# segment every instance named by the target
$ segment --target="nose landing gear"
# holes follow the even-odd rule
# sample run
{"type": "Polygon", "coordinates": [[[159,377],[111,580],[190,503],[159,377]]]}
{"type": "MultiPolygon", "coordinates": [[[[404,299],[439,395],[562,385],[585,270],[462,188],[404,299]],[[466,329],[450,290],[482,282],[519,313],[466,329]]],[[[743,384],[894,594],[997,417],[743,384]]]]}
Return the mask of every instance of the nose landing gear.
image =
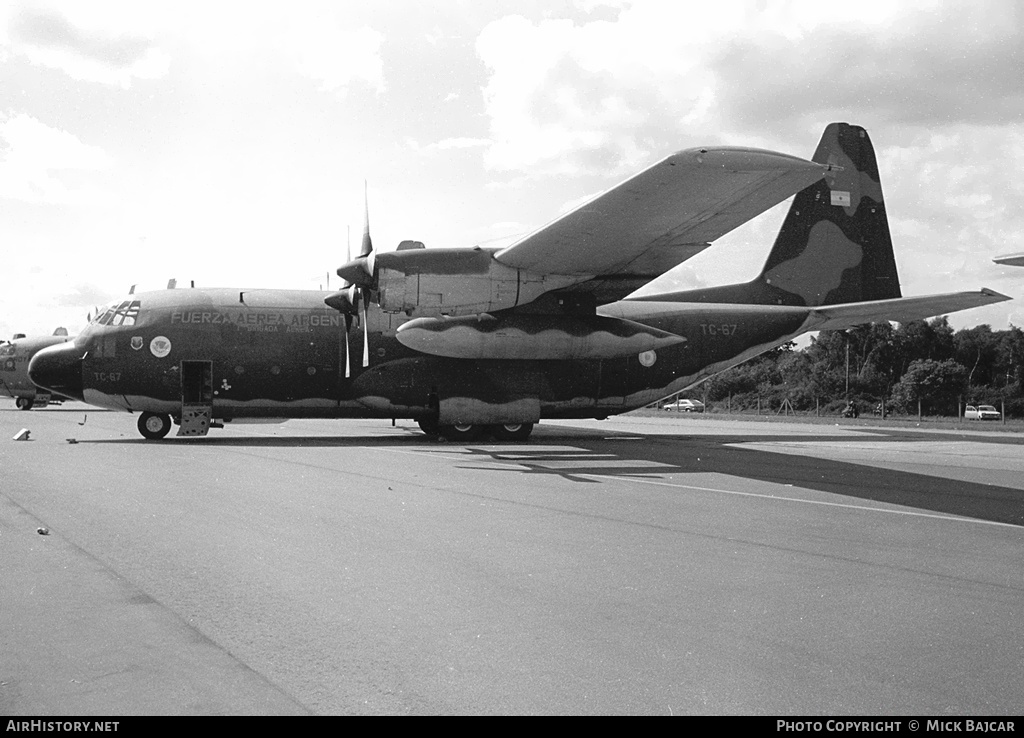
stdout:
{"type": "Polygon", "coordinates": [[[164,438],[170,431],[172,424],[170,416],[165,414],[160,414],[149,412],[143,412],[140,416],[138,422],[138,429],[142,436],[149,440],[158,440],[164,438]]]}

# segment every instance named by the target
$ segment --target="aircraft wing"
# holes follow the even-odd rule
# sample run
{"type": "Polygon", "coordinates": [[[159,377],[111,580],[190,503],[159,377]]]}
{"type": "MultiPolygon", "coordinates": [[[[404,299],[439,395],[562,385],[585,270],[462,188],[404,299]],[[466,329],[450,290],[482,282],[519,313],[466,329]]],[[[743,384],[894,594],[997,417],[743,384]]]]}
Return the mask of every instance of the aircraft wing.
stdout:
{"type": "Polygon", "coordinates": [[[886,321],[905,322],[924,319],[934,316],[1005,301],[1012,298],[988,289],[973,292],[964,292],[833,305],[812,308],[808,322],[814,324],[805,329],[810,331],[837,330],[872,322],[886,321]]]}
{"type": "Polygon", "coordinates": [[[829,167],[789,155],[758,149],[735,147],[693,148],[677,152],[497,253],[494,258],[507,266],[539,274],[580,275],[634,275],[654,278],[706,248],[711,242],[821,178],[829,167]]]}
{"type": "Polygon", "coordinates": [[[1020,253],[1016,254],[1006,255],[993,258],[993,261],[998,264],[1013,266],[1024,266],[1024,253],[1020,253]]]}

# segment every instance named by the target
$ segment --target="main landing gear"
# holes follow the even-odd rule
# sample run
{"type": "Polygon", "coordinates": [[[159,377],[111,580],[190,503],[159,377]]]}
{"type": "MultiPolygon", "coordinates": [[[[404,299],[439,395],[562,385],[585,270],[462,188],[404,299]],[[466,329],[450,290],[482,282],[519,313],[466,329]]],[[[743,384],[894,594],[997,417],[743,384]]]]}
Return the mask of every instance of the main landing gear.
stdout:
{"type": "Polygon", "coordinates": [[[172,425],[172,421],[169,415],[153,413],[148,411],[141,414],[138,421],[138,429],[142,436],[149,440],[158,440],[164,438],[169,432],[172,425]]]}
{"type": "Polygon", "coordinates": [[[534,423],[524,423],[489,425],[466,424],[444,425],[439,424],[431,420],[421,419],[417,421],[422,431],[430,436],[439,436],[453,442],[474,442],[486,434],[493,436],[497,441],[514,442],[526,441],[534,428],[534,423]]]}
{"type": "Polygon", "coordinates": [[[489,426],[490,433],[499,441],[517,442],[526,441],[532,432],[534,425],[533,423],[521,423],[517,424],[505,424],[489,426]]]}
{"type": "Polygon", "coordinates": [[[31,409],[34,404],[34,399],[25,397],[17,397],[16,400],[16,407],[20,410],[26,411],[31,409]]]}

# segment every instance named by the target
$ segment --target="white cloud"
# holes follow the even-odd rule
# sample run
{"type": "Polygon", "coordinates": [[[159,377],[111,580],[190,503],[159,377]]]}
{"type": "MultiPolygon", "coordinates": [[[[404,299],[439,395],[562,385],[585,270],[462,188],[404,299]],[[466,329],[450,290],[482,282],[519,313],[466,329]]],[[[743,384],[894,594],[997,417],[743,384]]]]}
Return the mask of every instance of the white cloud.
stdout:
{"type": "Polygon", "coordinates": [[[133,79],[156,79],[164,76],[167,72],[170,61],[169,56],[157,49],[149,49],[142,58],[123,68],[117,68],[97,60],[85,58],[76,52],[65,49],[43,48],[27,45],[22,48],[22,53],[33,63],[62,70],[69,76],[75,79],[119,86],[126,89],[130,87],[133,79]]]}
{"type": "Polygon", "coordinates": [[[345,91],[353,82],[360,82],[381,95],[386,88],[380,48],[385,38],[382,34],[366,26],[355,30],[345,29],[326,19],[309,18],[305,23],[292,27],[292,49],[298,59],[296,65],[299,72],[322,83],[322,89],[326,91],[345,91]]]}
{"type": "Polygon", "coordinates": [[[24,113],[11,116],[0,116],[0,134],[9,148],[5,160],[6,164],[17,165],[31,164],[46,169],[101,169],[109,166],[109,158],[101,149],[84,144],[70,133],[49,127],[24,113]]]}
{"type": "Polygon", "coordinates": [[[926,291],[932,278],[953,276],[969,284],[987,280],[995,274],[990,258],[1015,249],[1024,230],[1024,185],[1017,173],[1024,168],[1024,130],[962,124],[937,132],[922,131],[906,145],[880,148],[878,155],[895,248],[902,272],[913,276],[908,283],[910,293],[926,291]]]}
{"type": "Polygon", "coordinates": [[[489,167],[499,170],[545,170],[568,174],[596,167],[615,170],[641,162],[646,154],[630,137],[620,135],[621,129],[639,126],[643,113],[628,103],[618,91],[608,89],[601,95],[600,62],[590,54],[589,35],[607,32],[609,24],[601,22],[580,28],[567,20],[549,20],[535,25],[521,17],[509,17],[488,25],[477,40],[477,52],[493,73],[484,93],[494,143],[485,157],[489,167]]]}
{"type": "Polygon", "coordinates": [[[869,125],[876,121],[935,124],[936,119],[1019,122],[1024,106],[1019,80],[1024,42],[1014,0],[897,3],[875,0],[851,4],[822,3],[817,1],[688,3],[643,0],[625,5],[614,21],[529,20],[519,16],[504,17],[482,29],[476,51],[491,74],[483,93],[493,141],[485,161],[493,170],[554,174],[602,173],[618,177],[662,153],[697,143],[756,143],[758,135],[778,147],[781,136],[798,143],[829,121],[843,119],[856,109],[858,121],[869,125]]]}
{"type": "Polygon", "coordinates": [[[149,35],[127,22],[135,17],[130,12],[121,15],[102,13],[102,5],[83,9],[80,5],[69,6],[66,12],[26,5],[9,9],[3,21],[4,31],[0,36],[13,53],[25,56],[34,64],[61,70],[73,79],[129,88],[135,79],[156,79],[167,75],[170,63],[169,55],[153,43],[149,35]],[[113,18],[120,18],[119,22],[110,23],[113,18]]]}
{"type": "Polygon", "coordinates": [[[490,145],[492,143],[490,139],[486,139],[463,137],[449,138],[429,145],[424,148],[431,150],[439,150],[462,149],[477,148],[490,145]]]}
{"type": "Polygon", "coordinates": [[[109,202],[110,196],[91,185],[76,185],[68,173],[74,170],[98,171],[110,168],[110,157],[100,148],[82,143],[78,138],[69,132],[50,127],[24,113],[11,115],[0,114],[0,198],[17,200],[33,203],[98,205],[109,202]]]}

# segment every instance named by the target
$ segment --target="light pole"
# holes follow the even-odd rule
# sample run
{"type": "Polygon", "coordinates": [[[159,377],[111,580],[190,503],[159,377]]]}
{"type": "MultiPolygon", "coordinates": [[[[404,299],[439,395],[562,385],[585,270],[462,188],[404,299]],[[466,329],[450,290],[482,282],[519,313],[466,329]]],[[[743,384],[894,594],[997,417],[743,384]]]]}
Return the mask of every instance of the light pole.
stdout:
{"type": "Polygon", "coordinates": [[[845,332],[846,342],[846,377],[845,398],[849,401],[849,363],[850,341],[850,336],[849,331],[845,332]]]}

